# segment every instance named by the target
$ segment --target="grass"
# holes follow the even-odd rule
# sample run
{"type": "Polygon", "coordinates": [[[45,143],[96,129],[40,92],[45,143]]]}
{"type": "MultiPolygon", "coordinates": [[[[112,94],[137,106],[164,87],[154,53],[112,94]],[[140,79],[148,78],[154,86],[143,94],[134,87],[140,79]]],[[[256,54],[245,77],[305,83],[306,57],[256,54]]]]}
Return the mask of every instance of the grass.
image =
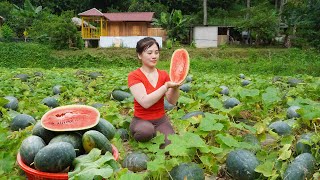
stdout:
{"type": "MultiPolygon", "coordinates": [[[[191,71],[206,72],[212,72],[224,74],[237,74],[241,73],[248,74],[261,74],[293,76],[301,74],[305,74],[313,76],[320,76],[320,58],[319,53],[309,50],[274,48],[244,48],[223,46],[222,48],[212,48],[198,49],[189,47],[185,47],[188,51],[190,55],[191,65],[191,71]]],[[[136,57],[135,49],[121,48],[104,48],[77,50],[74,51],[70,50],[58,51],[52,50],[47,47],[41,45],[28,43],[0,43],[0,52],[1,56],[0,67],[11,68],[43,68],[47,69],[54,68],[103,68],[122,67],[126,66],[133,67],[138,67],[139,63],[136,57]]],[[[172,49],[162,49],[161,54],[159,68],[169,69],[169,64],[171,56],[174,50],[181,47],[176,47],[172,49]]]]}

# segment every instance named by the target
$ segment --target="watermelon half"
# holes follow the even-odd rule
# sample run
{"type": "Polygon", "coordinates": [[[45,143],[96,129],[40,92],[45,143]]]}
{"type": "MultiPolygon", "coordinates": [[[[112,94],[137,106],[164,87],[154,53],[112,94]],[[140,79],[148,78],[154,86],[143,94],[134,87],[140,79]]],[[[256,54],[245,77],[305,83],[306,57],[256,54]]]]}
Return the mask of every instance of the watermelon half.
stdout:
{"type": "Polygon", "coordinates": [[[67,106],[62,106],[52,109],[44,114],[41,119],[41,124],[45,129],[53,131],[72,131],[88,129],[93,127],[97,125],[99,121],[100,117],[100,115],[99,111],[95,108],[90,106],[84,105],[65,105],[67,106]]]}
{"type": "Polygon", "coordinates": [[[169,74],[171,81],[179,84],[183,82],[186,77],[187,77],[189,69],[189,56],[188,52],[184,49],[176,49],[172,55],[170,67],[170,72],[169,74]]]}

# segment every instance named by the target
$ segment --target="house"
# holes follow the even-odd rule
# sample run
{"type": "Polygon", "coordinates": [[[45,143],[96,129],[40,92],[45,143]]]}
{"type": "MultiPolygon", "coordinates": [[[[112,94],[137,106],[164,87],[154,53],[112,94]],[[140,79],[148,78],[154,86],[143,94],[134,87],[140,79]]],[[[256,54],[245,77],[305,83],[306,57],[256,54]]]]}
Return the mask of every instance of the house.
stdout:
{"type": "Polygon", "coordinates": [[[91,9],[86,11],[78,14],[81,18],[81,33],[82,37],[85,41],[86,47],[92,46],[92,44],[96,44],[100,47],[127,47],[134,48],[137,41],[146,36],[151,36],[155,38],[161,46],[165,38],[165,31],[160,28],[155,28],[151,25],[154,14],[154,12],[132,12],[110,13],[103,13],[95,8],[91,9]]]}

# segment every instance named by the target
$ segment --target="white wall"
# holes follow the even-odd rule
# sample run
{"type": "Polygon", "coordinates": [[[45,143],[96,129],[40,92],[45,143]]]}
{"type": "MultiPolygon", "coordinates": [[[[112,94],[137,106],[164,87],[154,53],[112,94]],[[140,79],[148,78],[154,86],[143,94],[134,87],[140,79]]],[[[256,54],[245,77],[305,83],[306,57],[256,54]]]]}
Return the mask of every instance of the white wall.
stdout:
{"type": "MultiPolygon", "coordinates": [[[[132,48],[136,48],[136,45],[138,41],[147,36],[101,36],[100,39],[99,43],[99,47],[105,48],[108,47],[121,47],[132,48]]],[[[162,47],[162,37],[152,37],[158,42],[160,47],[162,47]]]]}
{"type": "Polygon", "coordinates": [[[197,26],[199,27],[194,27],[193,32],[193,39],[197,48],[201,48],[216,47],[218,46],[218,27],[216,26],[197,26]]]}

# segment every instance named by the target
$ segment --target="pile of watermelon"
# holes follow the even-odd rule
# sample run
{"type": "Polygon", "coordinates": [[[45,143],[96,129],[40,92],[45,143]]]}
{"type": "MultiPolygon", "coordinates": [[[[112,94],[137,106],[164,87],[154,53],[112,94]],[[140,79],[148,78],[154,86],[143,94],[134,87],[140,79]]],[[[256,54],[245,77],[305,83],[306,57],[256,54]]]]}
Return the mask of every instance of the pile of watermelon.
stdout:
{"type": "Polygon", "coordinates": [[[32,130],[32,135],[23,140],[19,150],[20,157],[23,163],[39,171],[52,173],[67,172],[73,169],[72,164],[76,157],[89,153],[94,148],[99,149],[103,155],[107,152],[113,153],[113,148],[110,141],[115,135],[115,127],[108,121],[100,117],[99,111],[94,107],[83,105],[68,105],[64,106],[61,106],[50,110],[42,116],[41,121],[38,121],[34,126],[32,130]]]}

